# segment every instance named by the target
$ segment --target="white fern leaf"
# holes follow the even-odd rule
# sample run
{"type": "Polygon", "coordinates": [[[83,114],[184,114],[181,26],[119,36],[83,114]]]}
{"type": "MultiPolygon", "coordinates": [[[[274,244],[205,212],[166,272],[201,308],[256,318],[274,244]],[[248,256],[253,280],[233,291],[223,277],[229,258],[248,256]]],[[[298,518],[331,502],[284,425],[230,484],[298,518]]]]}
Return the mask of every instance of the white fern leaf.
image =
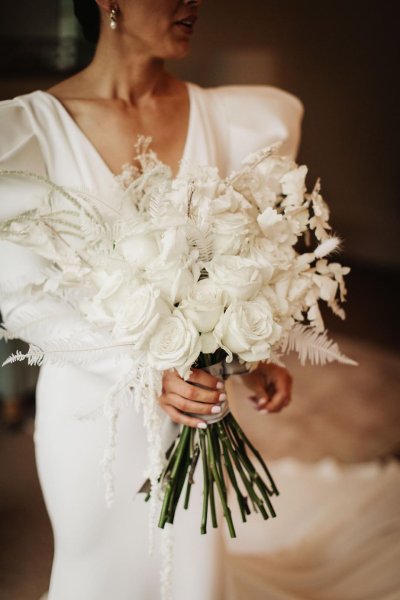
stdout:
{"type": "Polygon", "coordinates": [[[198,227],[193,226],[188,233],[188,241],[190,245],[198,250],[199,254],[199,260],[203,262],[207,262],[212,260],[214,252],[213,243],[213,237],[207,232],[203,232],[197,228],[198,227]]]}
{"type": "Polygon", "coordinates": [[[149,208],[149,212],[152,220],[157,222],[159,218],[165,215],[166,209],[166,204],[163,200],[163,198],[158,189],[156,192],[152,193],[150,197],[149,208]]]}
{"type": "Polygon", "coordinates": [[[292,351],[297,351],[301,365],[304,365],[307,359],[313,364],[320,365],[336,361],[345,364],[357,366],[358,363],[340,352],[338,344],[327,338],[327,332],[326,330],[321,334],[311,328],[301,324],[297,323],[283,340],[282,349],[284,353],[292,351]]]}
{"type": "Polygon", "coordinates": [[[40,366],[46,363],[58,364],[63,365],[72,363],[81,366],[92,364],[103,358],[115,358],[116,361],[126,349],[133,346],[132,344],[122,343],[104,342],[104,338],[97,338],[94,334],[89,338],[76,340],[75,338],[64,338],[45,343],[42,348],[31,344],[28,350],[25,354],[18,350],[7,359],[3,364],[4,365],[27,360],[29,365],[35,365],[40,366]]]}
{"type": "Polygon", "coordinates": [[[43,351],[38,347],[34,345],[30,345],[27,352],[25,354],[19,350],[12,354],[3,362],[2,366],[3,366],[17,362],[21,362],[27,360],[29,365],[34,366],[40,366],[43,364],[45,355],[43,351]]]}

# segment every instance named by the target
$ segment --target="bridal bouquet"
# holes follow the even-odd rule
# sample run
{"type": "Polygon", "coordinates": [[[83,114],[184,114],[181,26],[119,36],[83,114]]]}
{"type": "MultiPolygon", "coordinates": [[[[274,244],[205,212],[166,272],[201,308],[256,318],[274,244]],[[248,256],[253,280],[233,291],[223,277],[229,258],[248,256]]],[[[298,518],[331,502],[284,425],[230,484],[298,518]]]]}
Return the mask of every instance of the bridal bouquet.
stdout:
{"type": "MultiPolygon", "coordinates": [[[[32,365],[50,361],[75,360],[81,365],[106,353],[128,359],[125,375],[110,391],[104,410],[110,422],[110,443],[103,460],[109,502],[112,497],[111,468],[116,431],[116,418],[124,402],[120,396],[127,393],[143,411],[149,444],[148,479],[141,488],[151,502],[150,518],[154,524],[158,512],[159,528],[173,522],[177,505],[186,483],[184,507],[187,508],[197,462],[203,466],[203,507],[200,533],[206,533],[208,512],[215,528],[217,524],[215,498],[217,492],[231,536],[236,535],[227,500],[227,477],[234,488],[243,521],[250,512],[249,504],[266,519],[275,513],[269,497],[279,492],[263,460],[229,410],[229,403],[224,401],[220,415],[209,415],[206,430],[183,427],[166,453],[162,450],[158,401],[162,391],[162,372],[173,368],[186,380],[194,367],[207,369],[223,378],[255,369],[261,360],[282,364],[282,356],[294,349],[303,365],[307,359],[318,365],[335,360],[348,364],[357,364],[341,353],[336,343],[328,339],[318,304],[322,299],[339,318],[346,318],[341,304],[346,296],[344,277],[350,269],[326,258],[341,247],[339,238],[331,233],[328,207],[321,195],[319,180],[310,193],[305,186],[307,167],[279,154],[277,144],[247,156],[238,170],[222,180],[216,167],[193,165],[184,175],[174,178],[169,168],[148,149],[150,138],[140,138],[137,147],[137,166],[127,166],[117,179],[112,194],[104,198],[61,187],[35,174],[7,171],[0,172],[1,177],[30,177],[43,181],[50,191],[35,208],[0,224],[0,238],[32,248],[48,261],[41,280],[30,287],[30,294],[47,294],[70,304],[90,326],[90,337],[50,340],[41,347],[30,346],[27,353],[14,353],[6,362],[27,359],[32,365]],[[257,470],[249,452],[259,461],[262,472],[257,470]]],[[[17,337],[17,332],[3,330],[4,337],[17,337]]]]}

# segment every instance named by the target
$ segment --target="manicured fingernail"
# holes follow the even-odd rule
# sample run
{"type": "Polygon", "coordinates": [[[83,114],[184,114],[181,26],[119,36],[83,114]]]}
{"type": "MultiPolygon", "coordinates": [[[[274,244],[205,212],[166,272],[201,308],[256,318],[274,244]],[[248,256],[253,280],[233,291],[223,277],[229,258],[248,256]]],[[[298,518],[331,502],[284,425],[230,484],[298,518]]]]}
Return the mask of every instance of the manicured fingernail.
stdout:
{"type": "Polygon", "coordinates": [[[217,385],[216,383],[216,388],[220,390],[225,388],[225,384],[221,381],[218,381],[217,385]]]}
{"type": "Polygon", "coordinates": [[[265,414],[269,412],[267,409],[262,409],[258,411],[260,414],[265,414]]]}
{"type": "Polygon", "coordinates": [[[202,429],[206,429],[207,428],[207,424],[203,422],[201,422],[197,424],[197,427],[202,429]]]}
{"type": "Polygon", "coordinates": [[[227,399],[227,395],[225,393],[221,393],[219,396],[219,401],[225,401],[227,399]]]}
{"type": "Polygon", "coordinates": [[[211,408],[211,413],[215,413],[214,414],[222,412],[221,411],[221,407],[216,405],[211,408]]]}
{"type": "Polygon", "coordinates": [[[259,406],[261,406],[267,403],[267,398],[263,397],[258,399],[257,404],[259,406]]]}

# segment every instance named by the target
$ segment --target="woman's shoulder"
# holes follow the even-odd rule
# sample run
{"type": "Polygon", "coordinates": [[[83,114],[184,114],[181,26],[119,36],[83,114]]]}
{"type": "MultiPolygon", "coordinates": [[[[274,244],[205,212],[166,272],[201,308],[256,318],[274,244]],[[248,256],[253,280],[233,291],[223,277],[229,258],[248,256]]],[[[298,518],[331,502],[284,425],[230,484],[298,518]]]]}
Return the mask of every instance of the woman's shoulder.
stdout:
{"type": "Polygon", "coordinates": [[[1,168],[8,168],[17,169],[28,168],[43,171],[43,166],[42,153],[37,138],[33,115],[32,104],[36,96],[36,92],[25,94],[9,99],[0,101],[0,160],[1,168]]]}
{"type": "Polygon", "coordinates": [[[0,101],[0,156],[16,142],[32,135],[33,128],[28,107],[28,103],[24,100],[27,95],[19,96],[13,98],[0,101]]]}
{"type": "Polygon", "coordinates": [[[223,85],[203,89],[205,89],[219,97],[224,104],[226,108],[232,116],[253,116],[246,111],[250,108],[257,111],[264,112],[277,112],[282,114],[286,111],[294,113],[301,119],[304,114],[304,105],[298,96],[282,88],[273,85],[257,84],[253,85],[243,84],[238,84],[234,85],[223,85]]]}
{"type": "Polygon", "coordinates": [[[225,140],[229,140],[229,145],[225,144],[225,151],[227,158],[228,169],[236,169],[248,154],[275,143],[280,142],[279,153],[296,159],[300,144],[302,123],[304,112],[303,102],[294,94],[281,88],[270,85],[255,85],[240,84],[236,85],[225,85],[203,88],[205,95],[213,99],[219,106],[218,114],[222,117],[222,127],[225,140]]]}
{"type": "Polygon", "coordinates": [[[29,109],[37,96],[41,92],[38,90],[35,91],[19,95],[9,99],[0,100],[0,126],[3,128],[11,125],[18,124],[13,122],[15,121],[29,123],[28,117],[29,109]]]}

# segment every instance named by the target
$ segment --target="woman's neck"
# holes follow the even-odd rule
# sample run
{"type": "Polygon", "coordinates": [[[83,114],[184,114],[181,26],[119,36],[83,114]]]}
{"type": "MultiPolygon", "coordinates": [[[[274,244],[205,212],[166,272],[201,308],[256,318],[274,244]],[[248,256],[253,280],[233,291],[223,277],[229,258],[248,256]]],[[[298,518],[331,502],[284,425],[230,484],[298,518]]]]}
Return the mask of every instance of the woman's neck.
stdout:
{"type": "Polygon", "coordinates": [[[125,101],[130,104],[139,104],[146,101],[153,96],[164,92],[172,82],[173,77],[165,71],[164,60],[160,58],[150,56],[138,48],[131,47],[127,48],[117,39],[110,44],[110,40],[100,39],[93,59],[89,66],[81,72],[82,77],[81,82],[89,88],[96,96],[111,99],[117,98],[125,101]]]}

